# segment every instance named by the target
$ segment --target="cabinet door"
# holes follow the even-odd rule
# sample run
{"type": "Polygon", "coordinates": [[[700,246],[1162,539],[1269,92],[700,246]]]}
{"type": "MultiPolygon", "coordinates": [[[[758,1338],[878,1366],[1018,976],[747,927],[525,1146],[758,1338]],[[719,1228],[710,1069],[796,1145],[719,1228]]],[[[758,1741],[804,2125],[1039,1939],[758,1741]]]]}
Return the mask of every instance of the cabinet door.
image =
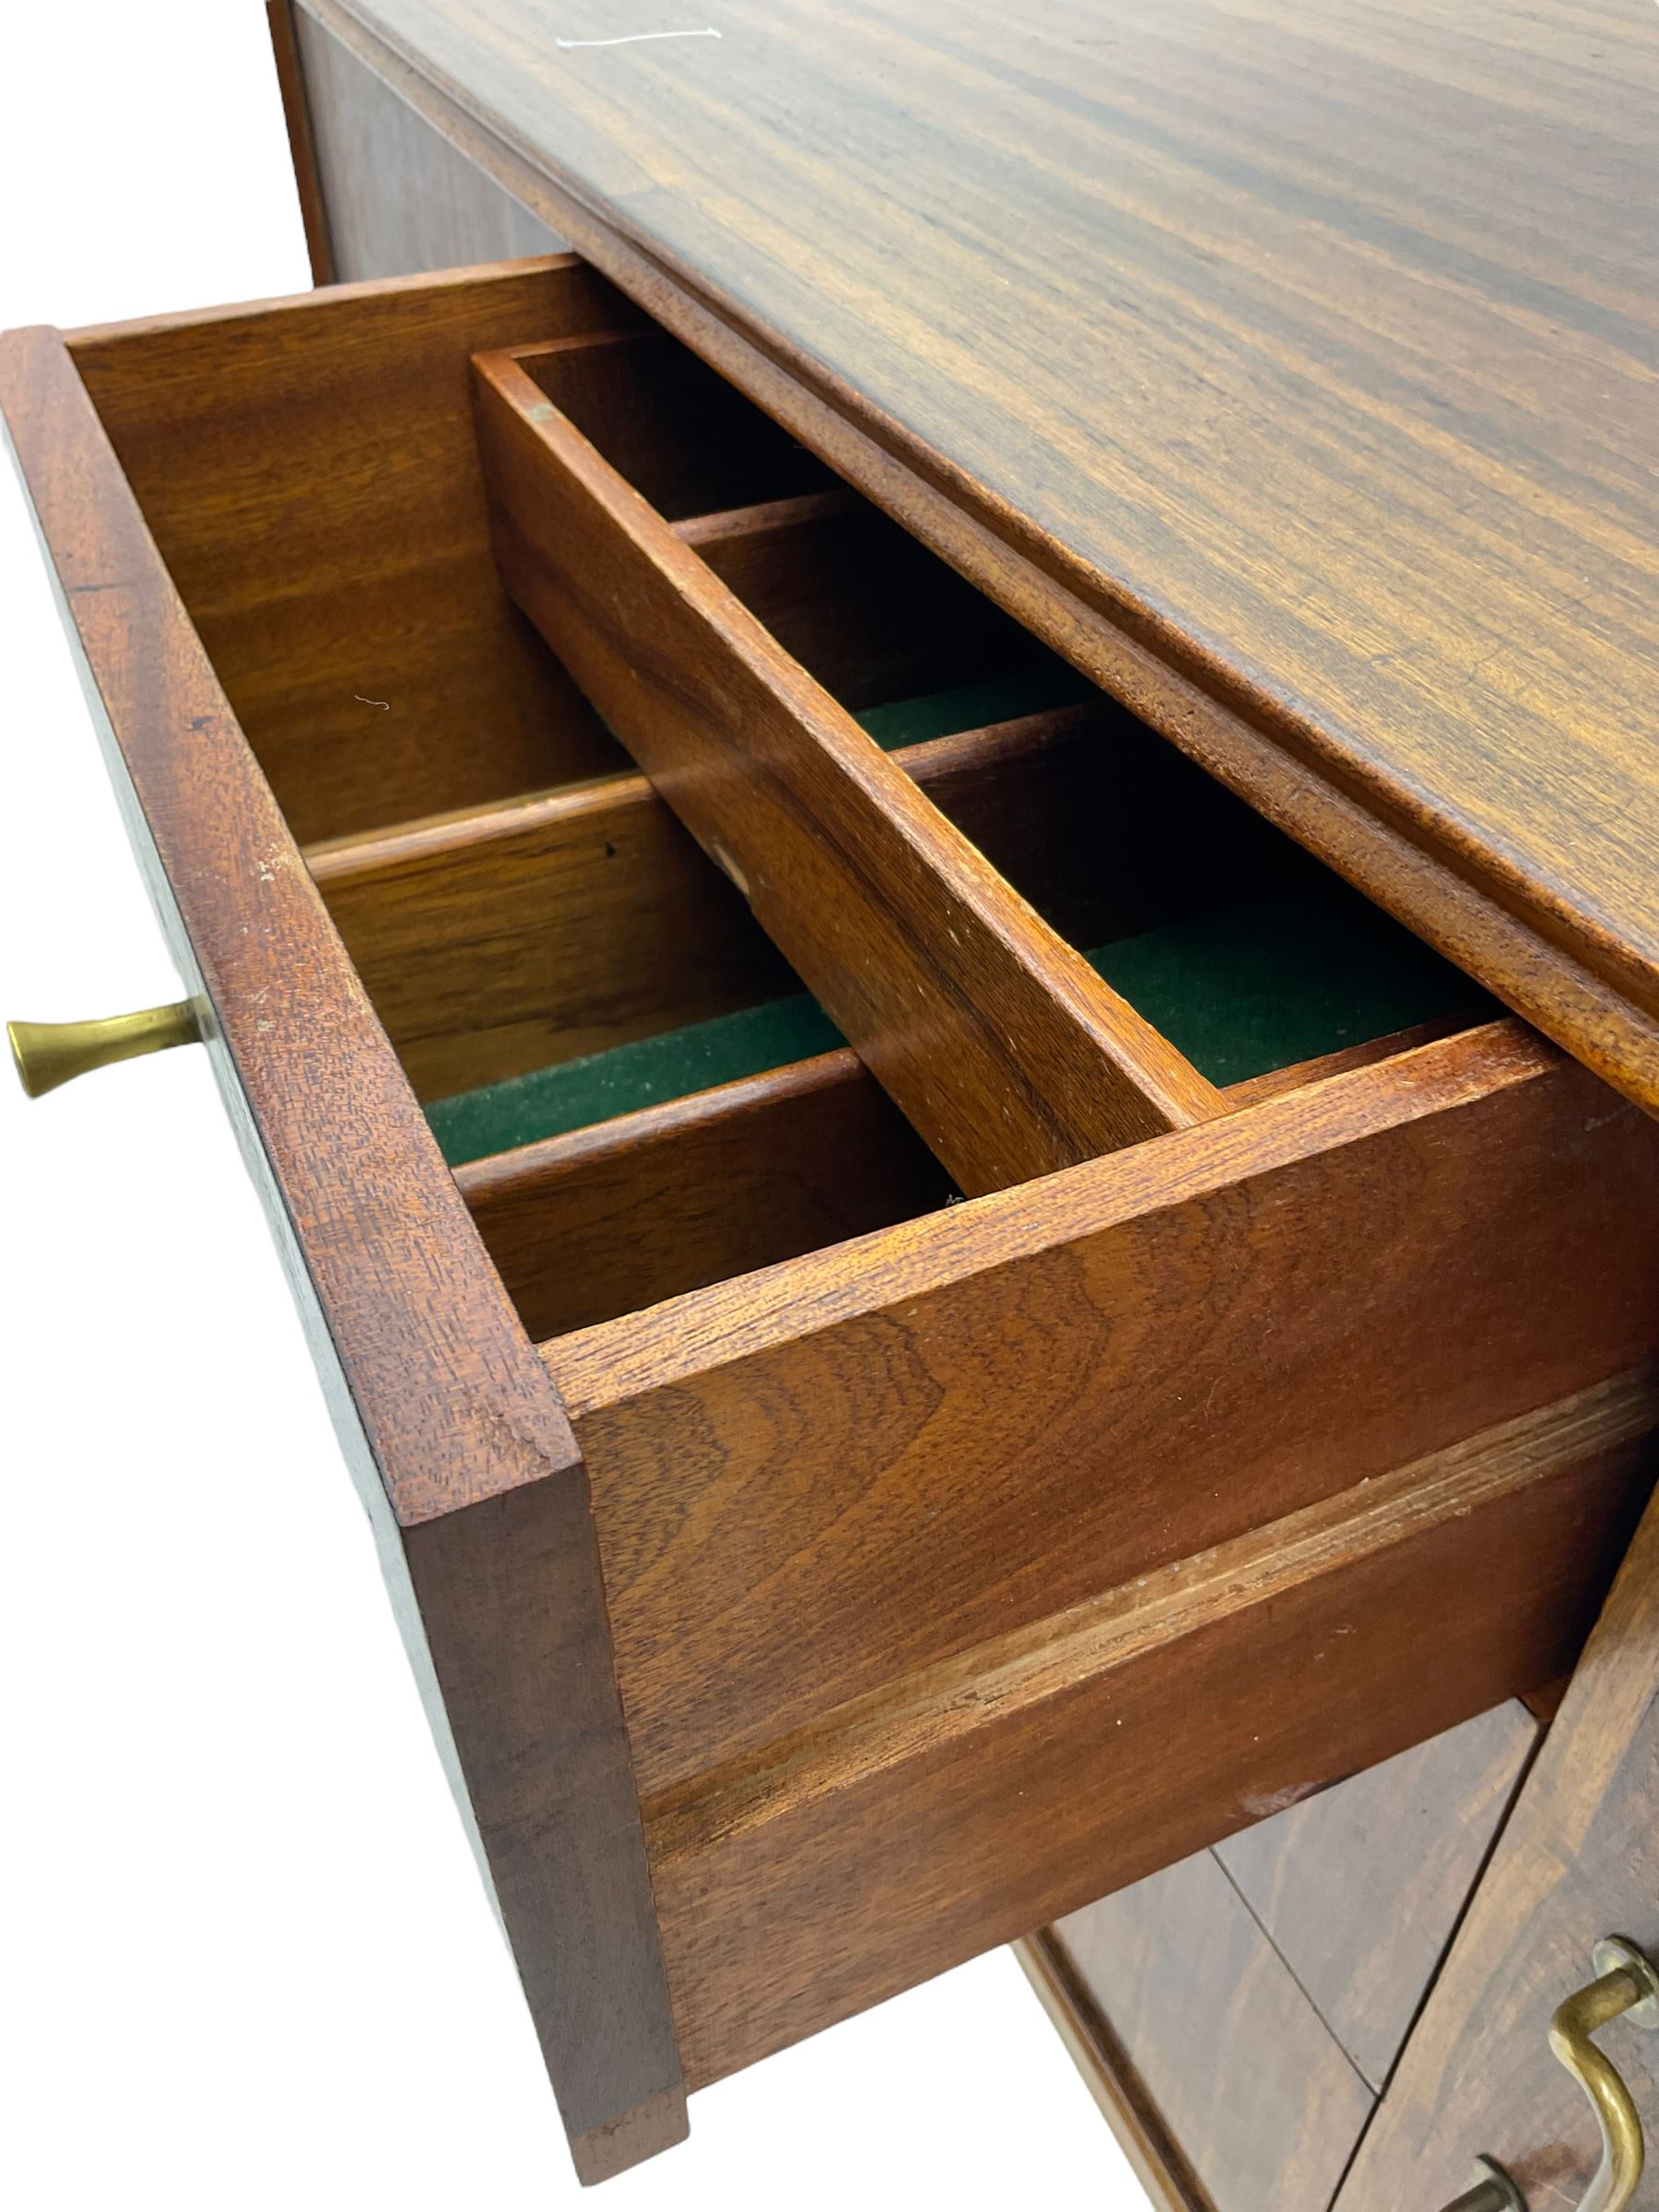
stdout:
{"type": "Polygon", "coordinates": [[[1024,1947],[1023,1961],[1157,2205],[1193,2212],[1327,2212],[1534,1752],[1539,1725],[1524,1703],[1512,1700],[1261,1820],[1226,1841],[1056,1923],[1024,1947]]]}
{"type": "MultiPolygon", "coordinates": [[[[1430,2212],[1471,2186],[1477,2153],[1497,2159],[1519,2186],[1531,2212],[1565,2212],[1582,2202],[1599,2161],[1599,2131],[1584,2097],[1547,2047],[1551,2012],[1563,1998],[1595,1977],[1591,1954],[1600,1939],[1618,1935],[1659,1954],[1659,1503],[1650,1508],[1566,1697],[1337,2202],[1337,2212],[1396,2212],[1406,2204],[1430,2212]]],[[[1650,2142],[1650,2163],[1631,2203],[1642,2212],[1659,2212],[1659,2159],[1651,2155],[1659,2126],[1659,2039],[1627,2015],[1601,2030],[1597,2041],[1630,2088],[1650,2142]]]]}

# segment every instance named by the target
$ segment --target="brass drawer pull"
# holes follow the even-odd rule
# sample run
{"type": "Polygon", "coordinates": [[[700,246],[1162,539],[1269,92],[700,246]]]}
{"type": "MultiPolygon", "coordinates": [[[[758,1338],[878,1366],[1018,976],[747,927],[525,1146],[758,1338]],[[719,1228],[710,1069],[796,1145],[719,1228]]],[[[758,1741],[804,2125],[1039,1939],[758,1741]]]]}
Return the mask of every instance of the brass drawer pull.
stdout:
{"type": "Polygon", "coordinates": [[[1622,2212],[1634,2195],[1644,2165],[1642,2123],[1621,2075],[1590,2039],[1595,2030],[1626,2013],[1644,2028],[1659,2027],[1659,1973],[1642,1952],[1622,1937],[1609,1937],[1597,1944],[1592,1958],[1599,1977],[1558,2006],[1548,2034],[1554,2055],[1578,2081],[1595,2112],[1602,2136],[1602,2160],[1578,2212],[1622,2212]]]}
{"type": "Polygon", "coordinates": [[[196,1007],[188,1000],[126,1014],[85,1021],[53,1024],[16,1021],[7,1023],[7,1032],[19,1080],[27,1096],[34,1099],[93,1069],[123,1060],[200,1041],[202,1033],[196,1007]]]}
{"type": "MultiPolygon", "coordinates": [[[[1595,2114],[1602,2139],[1601,2162],[1576,2212],[1624,2212],[1633,2199],[1644,2168],[1644,2140],[1641,2118],[1628,2087],[1613,2064],[1590,2039],[1600,2029],[1624,2015],[1646,2029],[1659,2028],[1659,1971],[1637,1947],[1621,1936],[1598,1941],[1592,1957],[1598,1977],[1562,2001],[1552,2018],[1548,2037],[1553,2054],[1581,2086],[1595,2114]]],[[[1525,2199],[1512,2179],[1491,2159],[1479,2159],[1484,2178],[1443,2212],[1528,2212],[1525,2199]]]]}

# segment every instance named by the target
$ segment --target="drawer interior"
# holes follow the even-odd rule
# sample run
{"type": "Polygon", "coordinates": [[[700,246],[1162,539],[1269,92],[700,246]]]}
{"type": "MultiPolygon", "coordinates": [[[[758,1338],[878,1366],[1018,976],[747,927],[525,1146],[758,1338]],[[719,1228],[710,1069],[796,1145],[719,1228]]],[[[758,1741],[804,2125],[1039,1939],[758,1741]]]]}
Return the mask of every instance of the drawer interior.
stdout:
{"type": "Polygon", "coordinates": [[[536,382],[601,452],[620,466],[646,500],[673,522],[834,488],[832,472],[704,363],[653,325],[638,324],[613,335],[578,334],[529,348],[524,357],[536,382]]]}
{"type": "MultiPolygon", "coordinates": [[[[743,897],[652,790],[498,581],[460,359],[394,296],[314,357],[296,347],[276,394],[219,340],[205,361],[191,329],[159,335],[143,359],[88,345],[79,363],[170,567],[452,1164],[460,1169],[838,1053],[843,1038],[747,912],[743,897]]],[[[1477,989],[1065,666],[673,339],[597,285],[580,335],[522,344],[543,309],[523,284],[491,286],[470,321],[477,350],[509,335],[535,382],[1053,929],[1218,1086],[1235,1084],[1407,1030],[1476,1021],[1491,1010],[1477,989]]],[[[847,1115],[852,1181],[925,1211],[955,1188],[928,1168],[899,1177],[865,1156],[917,1152],[840,1068],[816,1112],[847,1115]]],[[[762,1262],[803,1248],[784,1221],[762,1262]]]]}
{"type": "MultiPolygon", "coordinates": [[[[897,749],[897,758],[1042,917],[1217,1084],[1228,1086],[1427,1023],[1473,1022],[1495,1011],[1477,988],[1357,893],[1321,869],[1143,728],[1100,701],[948,734],[897,749]]],[[[687,853],[688,893],[677,939],[696,977],[690,1006],[660,1006],[661,1027],[429,1100],[429,1115],[453,1166],[834,1049],[845,1041],[823,1009],[770,960],[759,928],[738,956],[728,953],[730,890],[715,864],[687,853]],[[700,1019],[675,1019],[716,999],[723,954],[729,1002],[700,1019]]],[[[586,1041],[600,1030],[605,976],[569,1034],[586,1041]]],[[[541,960],[569,977],[570,954],[550,931],[541,960]]],[[[972,712],[978,701],[952,689],[938,712],[972,712]]],[[[1035,668],[1032,690],[1058,689],[1054,670],[1035,668]]],[[[1012,686],[1002,687],[996,706],[1021,704],[1012,686]]],[[[320,859],[332,896],[337,862],[320,859]]]]}
{"type": "Polygon", "coordinates": [[[584,270],[524,266],[77,344],[75,357],[168,566],[581,1443],[678,2026],[694,2085],[1247,1824],[1265,1793],[1386,1756],[1564,1665],[1628,1526],[1645,1427],[1659,1174],[1646,1134],[1433,954],[1065,665],[705,365],[584,270]],[[1500,1624],[1470,1614],[1452,1665],[1384,1700],[1417,1623],[1453,1613],[1493,1554],[1509,1560],[1500,1624]],[[994,1088],[1030,1065],[1032,1097],[994,1088]]]}
{"type": "MultiPolygon", "coordinates": [[[[1477,989],[1370,904],[1302,856],[1147,732],[1100,708],[1030,717],[900,748],[897,756],[1047,922],[1219,1085],[1244,1080],[1426,1021],[1479,1018],[1489,1008],[1477,989]],[[1166,842],[1139,824],[1181,823],[1166,842]]],[[[587,1004],[539,1065],[429,1100],[428,1111],[453,1165],[836,1047],[843,1039],[769,949],[714,864],[688,850],[678,941],[688,1005],[662,994],[645,1035],[604,1039],[611,974],[594,975],[587,1004]]],[[[572,960],[555,923],[525,962],[572,978],[572,960]]],[[[319,854],[320,877],[343,912],[358,858],[319,854]]],[[[591,794],[582,796],[593,837],[615,846],[618,833],[591,794]]],[[[635,881],[620,888],[642,905],[662,899],[662,887],[635,881]]],[[[486,1067],[496,1041],[485,1039],[478,1053],[486,1067]]]]}
{"type": "MultiPolygon", "coordinates": [[[[768,996],[752,996],[766,959],[763,939],[727,971],[735,1006],[684,1022],[667,1000],[652,1032],[429,1101],[427,1112],[533,1335],[547,1337],[960,1200],[956,1183],[858,1061],[821,1006],[786,975],[768,996]],[[696,1194],[698,1233],[665,1233],[665,1177],[696,1194]],[[606,1249],[573,1265],[577,1221],[594,1218],[590,1182],[607,1194],[596,1222],[606,1249]]],[[[1304,1077],[1473,1025],[1494,1011],[1477,988],[1373,907],[1311,863],[1147,733],[1106,708],[1075,709],[924,742],[913,751],[943,809],[998,862],[1100,971],[1221,1087],[1250,1086],[1296,1069],[1304,1077]],[[1142,821],[1183,823],[1177,851],[1136,832],[1142,821]]],[[[693,917],[706,900],[724,930],[733,890],[712,863],[690,853],[687,929],[677,935],[705,1005],[708,973],[693,917]]],[[[545,953],[548,970],[571,975],[556,936],[545,953]]]]}
{"type": "MultiPolygon", "coordinates": [[[[959,1201],[959,1183],[890,1103],[748,912],[740,888],[641,778],[616,778],[476,817],[312,847],[312,863],[532,1335],[545,1339],[959,1201]]],[[[773,425],[663,333],[515,348],[512,357],[797,664],[916,784],[1053,933],[1219,1088],[1471,1025],[1496,1011],[1474,985],[1066,666],[850,488],[811,479],[773,425]]]]}
{"type": "Polygon", "coordinates": [[[303,844],[456,809],[471,809],[627,765],[615,742],[499,587],[466,390],[468,348],[576,317],[596,331],[640,326],[637,312],[596,279],[555,277],[528,264],[480,278],[396,285],[357,293],[327,318],[261,309],[172,319],[142,334],[92,332],[76,341],[75,361],[230,702],[298,841],[303,844]]]}

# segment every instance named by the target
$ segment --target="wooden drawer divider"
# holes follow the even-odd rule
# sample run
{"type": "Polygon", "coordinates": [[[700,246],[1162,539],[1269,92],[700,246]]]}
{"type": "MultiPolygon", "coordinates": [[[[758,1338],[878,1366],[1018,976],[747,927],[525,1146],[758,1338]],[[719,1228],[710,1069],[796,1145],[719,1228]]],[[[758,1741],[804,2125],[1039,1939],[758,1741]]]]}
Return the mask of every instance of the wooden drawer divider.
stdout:
{"type": "MultiPolygon", "coordinates": [[[[461,1164],[455,1177],[517,1308],[534,1336],[553,1338],[942,1207],[955,1196],[948,1178],[848,1047],[461,1164]]],[[[1225,1088],[1231,1111],[1409,1051],[1446,1031],[1430,1022],[1225,1088]]]]}
{"type": "MultiPolygon", "coordinates": [[[[489,809],[309,847],[306,860],[419,1095],[433,1099],[612,1045],[656,1029],[667,1015],[680,1024],[799,988],[798,981],[752,922],[740,893],[706,862],[644,775],[609,777],[489,809]]],[[[964,835],[994,853],[1021,839],[1020,817],[1008,804],[1020,766],[1046,756],[1076,772],[1072,756],[1113,722],[1106,702],[1061,707],[895,750],[892,761],[955,820],[964,835]]]]}
{"type": "Polygon", "coordinates": [[[555,406],[524,364],[537,349],[522,347],[476,361],[480,445],[492,499],[499,561],[512,593],[700,843],[743,889],[758,920],[966,1192],[998,1189],[1220,1112],[1220,1094],[1039,918],[687,544],[555,406]]]}

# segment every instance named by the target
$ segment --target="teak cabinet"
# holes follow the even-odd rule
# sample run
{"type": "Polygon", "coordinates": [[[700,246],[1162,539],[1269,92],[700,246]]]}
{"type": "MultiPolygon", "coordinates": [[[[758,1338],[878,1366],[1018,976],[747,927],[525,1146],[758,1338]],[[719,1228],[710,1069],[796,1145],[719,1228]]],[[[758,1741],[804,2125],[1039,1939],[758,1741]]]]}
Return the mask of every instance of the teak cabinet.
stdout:
{"type": "MultiPolygon", "coordinates": [[[[1653,1522],[1551,1720],[1652,1487],[1659,1409],[1659,1128],[1083,677],[1025,602],[939,552],[917,489],[847,456],[569,253],[389,276],[443,250],[525,252],[531,218],[308,16],[274,11],[315,251],[371,278],[253,308],[4,342],[0,399],[159,911],[289,1269],[584,2180],[597,2180],[677,2140],[691,2091],[994,1944],[1023,1939],[1028,1966],[1155,2192],[1187,2207],[1439,2206],[1489,2152],[1537,2206],[1588,2182],[1595,2127],[1543,2032],[1606,1935],[1655,1947],[1653,1522]],[[353,167],[354,135],[405,152],[378,195],[353,167]]],[[[1659,2085],[1628,2021],[1608,2041],[1651,2113],[1659,2085]]]]}

